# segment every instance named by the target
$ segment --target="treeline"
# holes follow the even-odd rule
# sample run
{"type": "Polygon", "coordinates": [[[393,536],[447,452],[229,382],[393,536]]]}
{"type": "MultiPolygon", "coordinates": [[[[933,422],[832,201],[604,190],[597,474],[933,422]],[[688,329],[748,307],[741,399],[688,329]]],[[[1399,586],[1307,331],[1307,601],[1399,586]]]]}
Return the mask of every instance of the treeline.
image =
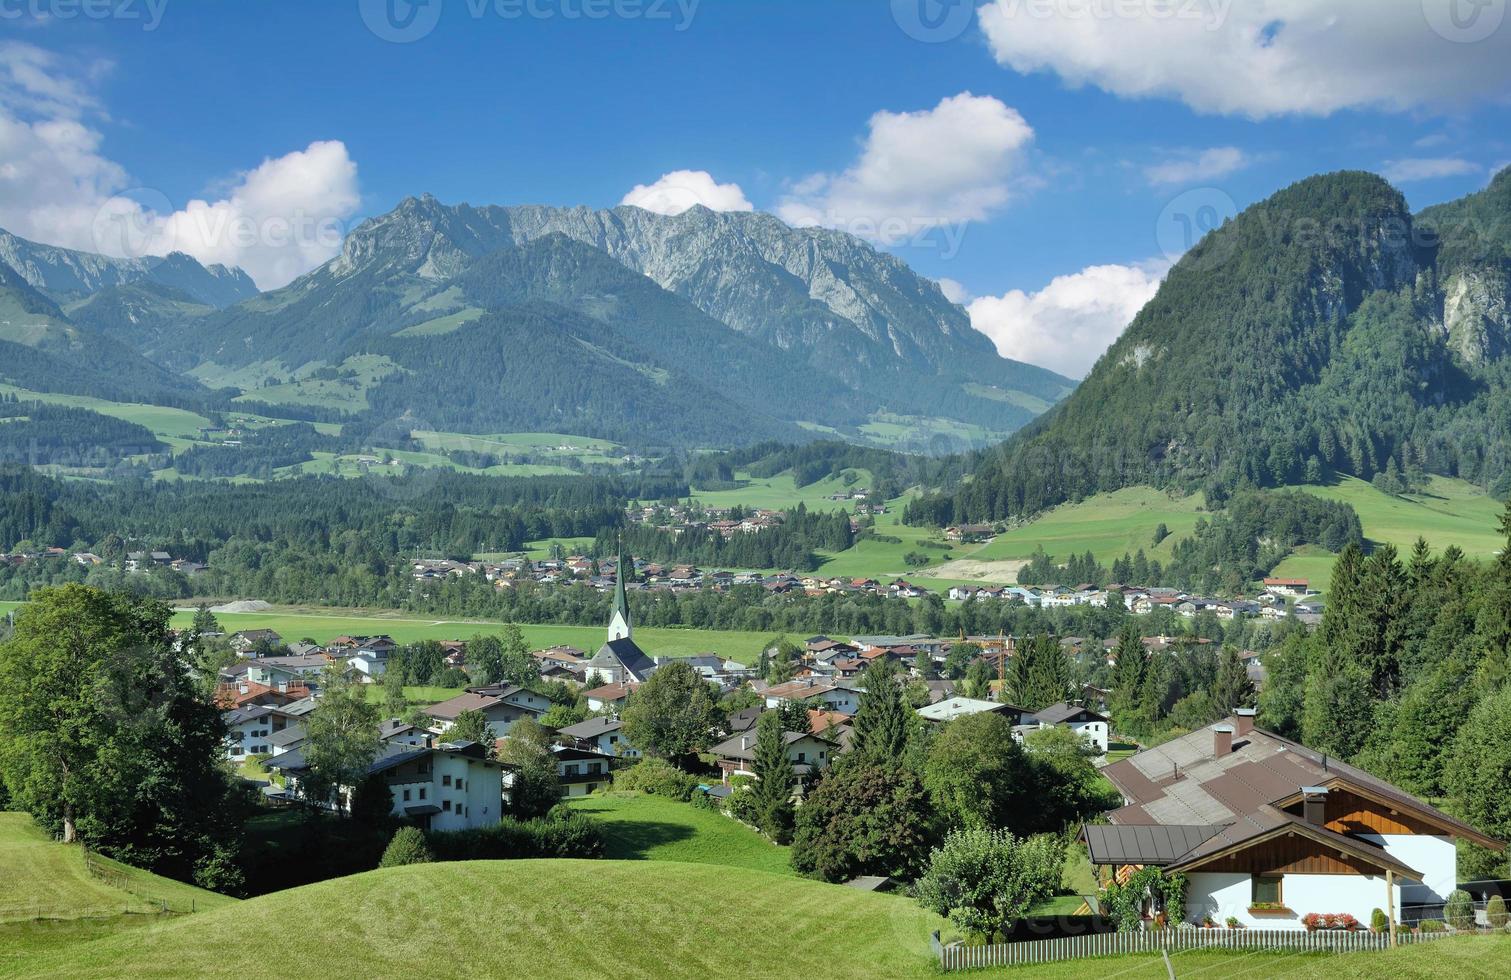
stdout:
{"type": "Polygon", "coordinates": [[[1168,562],[1148,558],[1141,548],[1114,561],[1110,568],[1099,563],[1091,552],[1073,556],[1062,566],[1039,548],[1018,575],[1018,582],[1027,585],[1092,583],[1101,587],[1111,583],[1149,587],[1162,586],[1213,593],[1240,594],[1253,582],[1264,577],[1298,545],[1312,544],[1337,553],[1349,544],[1363,545],[1362,526],[1356,513],[1349,504],[1298,491],[1249,491],[1234,495],[1225,510],[1197,520],[1191,534],[1174,542],[1168,562]]]}
{"type": "Polygon", "coordinates": [[[265,480],[274,478],[278,469],[310,461],[316,451],[335,453],[343,452],[350,444],[347,439],[321,434],[310,423],[299,422],[247,430],[239,438],[239,445],[195,445],[174,457],[171,464],[181,475],[205,478],[220,478],[244,476],[265,480]]]}
{"type": "Polygon", "coordinates": [[[16,395],[0,394],[0,463],[99,468],[111,468],[125,457],[163,452],[167,449],[144,426],[85,409],[18,399],[16,395]]]}
{"type": "Polygon", "coordinates": [[[751,533],[736,533],[727,539],[713,530],[685,530],[680,533],[646,524],[630,524],[621,531],[608,527],[597,532],[593,551],[599,555],[613,555],[621,532],[625,548],[638,557],[661,562],[757,569],[777,568],[808,571],[818,569],[822,563],[816,551],[841,551],[850,548],[854,541],[848,513],[841,511],[808,511],[801,502],[797,507],[783,512],[781,524],[751,533]]]}
{"type": "MultiPolygon", "coordinates": [[[[1266,658],[1268,678],[1261,700],[1264,725],[1338,758],[1351,761],[1422,797],[1446,800],[1449,810],[1484,832],[1500,838],[1511,837],[1511,798],[1505,793],[1505,773],[1511,770],[1511,509],[1500,523],[1508,544],[1488,566],[1470,561],[1453,545],[1435,556],[1422,540],[1404,562],[1393,547],[1381,546],[1367,556],[1356,546],[1347,546],[1335,564],[1324,620],[1314,635],[1294,635],[1266,658]]],[[[1471,847],[1460,859],[1460,878],[1507,877],[1506,857],[1471,847]]]]}

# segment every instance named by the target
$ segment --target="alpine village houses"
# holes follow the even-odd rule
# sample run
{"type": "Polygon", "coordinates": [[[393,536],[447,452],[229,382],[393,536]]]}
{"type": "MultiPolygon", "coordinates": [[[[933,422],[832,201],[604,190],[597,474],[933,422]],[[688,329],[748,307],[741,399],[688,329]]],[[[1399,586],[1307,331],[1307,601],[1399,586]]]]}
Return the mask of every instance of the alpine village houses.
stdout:
{"type": "Polygon", "coordinates": [[[1349,914],[1366,923],[1376,907],[1395,917],[1405,905],[1441,905],[1458,885],[1456,840],[1464,840],[1500,851],[1505,845],[1367,772],[1254,726],[1254,709],[1240,709],[1231,717],[1107,766],[1102,771],[1122,795],[1125,805],[1109,814],[1107,824],[1084,824],[1081,834],[1103,881],[1149,866],[1186,875],[1185,918],[1193,923],[1234,917],[1243,928],[1302,929],[1308,913],[1349,914]]]}

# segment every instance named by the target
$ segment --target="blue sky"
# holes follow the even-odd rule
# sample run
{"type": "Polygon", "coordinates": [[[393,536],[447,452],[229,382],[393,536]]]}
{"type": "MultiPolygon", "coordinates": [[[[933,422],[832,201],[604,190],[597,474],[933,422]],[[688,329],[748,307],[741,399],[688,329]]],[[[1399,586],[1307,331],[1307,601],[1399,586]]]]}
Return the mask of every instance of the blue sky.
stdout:
{"type": "Polygon", "coordinates": [[[191,3],[184,0],[114,0],[86,12],[75,0],[0,0],[0,225],[27,237],[115,252],[153,245],[99,240],[101,202],[124,197],[157,236],[206,260],[238,261],[271,287],[329,257],[341,229],[426,190],[448,202],[616,206],[639,184],[646,205],[674,211],[682,200],[774,211],[791,221],[841,226],[894,249],[920,272],[945,280],[1005,353],[1077,375],[1132,315],[1185,244],[1179,222],[1224,215],[1313,172],[1358,167],[1392,175],[1414,208],[1476,190],[1511,156],[1511,20],[1496,0],[998,0],[975,8],[942,0],[749,0],[478,0],[191,3]],[[318,241],[224,242],[193,228],[193,213],[242,217],[259,226],[286,211],[328,223],[318,241]]]}

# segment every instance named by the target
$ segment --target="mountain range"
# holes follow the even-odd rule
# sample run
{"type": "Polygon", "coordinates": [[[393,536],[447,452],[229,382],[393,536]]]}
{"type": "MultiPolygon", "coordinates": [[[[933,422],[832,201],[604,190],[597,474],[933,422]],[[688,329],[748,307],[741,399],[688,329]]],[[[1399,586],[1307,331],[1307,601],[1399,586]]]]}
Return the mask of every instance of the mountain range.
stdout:
{"type": "Polygon", "coordinates": [[[1401,194],[1380,177],[1358,171],[1309,177],[1252,206],[1208,235],[1176,264],[1154,296],[1071,396],[978,462],[974,476],[950,495],[930,499],[915,512],[921,520],[985,520],[1030,513],[1095,493],[1137,484],[1206,491],[1212,501],[1240,486],[1319,482],[1338,472],[1402,487],[1429,473],[1461,477],[1504,497],[1511,485],[1511,178],[1509,167],[1478,193],[1412,214],[1401,194]]]}
{"type": "Polygon", "coordinates": [[[734,445],[774,439],[800,441],[826,435],[934,452],[987,444],[1017,429],[1072,390],[1075,382],[1046,370],[1001,358],[937,284],[853,236],[823,229],[793,229],[771,215],[691,209],[673,217],[626,206],[613,209],[449,206],[423,195],[353,229],[336,258],[278,290],[258,295],[243,273],[176,255],[158,260],[115,260],[0,236],[0,258],[92,344],[122,344],[202,391],[238,389],[244,402],[269,401],[374,423],[406,418],[418,427],[475,432],[539,430],[575,432],[640,445],[734,445]]]}

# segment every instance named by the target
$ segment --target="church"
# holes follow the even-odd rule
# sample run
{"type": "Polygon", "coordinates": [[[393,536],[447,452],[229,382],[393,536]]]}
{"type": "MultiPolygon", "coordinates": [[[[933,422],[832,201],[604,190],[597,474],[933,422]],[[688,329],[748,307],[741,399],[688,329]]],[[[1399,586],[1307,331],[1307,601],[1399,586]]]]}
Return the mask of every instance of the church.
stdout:
{"type": "Polygon", "coordinates": [[[587,677],[598,677],[603,684],[643,683],[656,668],[655,662],[635,642],[632,636],[632,625],[626,590],[627,579],[633,572],[633,564],[627,560],[621,546],[616,572],[615,602],[607,633],[607,640],[588,663],[587,677]]]}

